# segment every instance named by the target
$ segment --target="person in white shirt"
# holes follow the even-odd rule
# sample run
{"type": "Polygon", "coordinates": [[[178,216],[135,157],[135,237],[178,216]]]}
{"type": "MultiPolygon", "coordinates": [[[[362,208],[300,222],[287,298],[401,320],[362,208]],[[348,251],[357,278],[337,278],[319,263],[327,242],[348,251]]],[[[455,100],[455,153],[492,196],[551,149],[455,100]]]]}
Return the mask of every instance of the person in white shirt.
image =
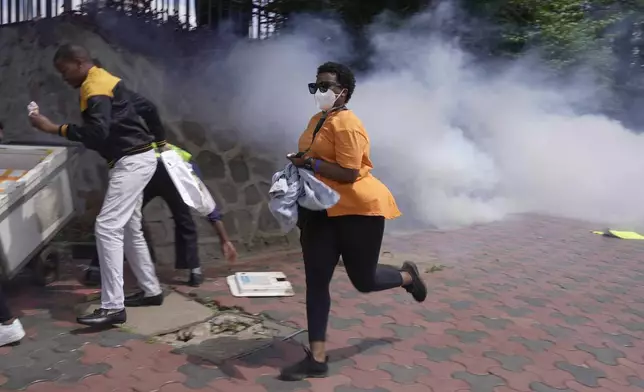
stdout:
{"type": "Polygon", "coordinates": [[[16,343],[23,339],[25,335],[25,332],[21,323],[20,320],[14,317],[10,309],[9,309],[5,295],[0,287],[0,346],[3,346],[16,343]]]}
{"type": "MultiPolygon", "coordinates": [[[[15,318],[8,306],[6,297],[0,286],[0,346],[3,346],[16,343],[23,339],[25,335],[25,332],[19,319],[15,318]]],[[[4,126],[2,122],[0,122],[0,145],[4,137],[4,126]]]]}

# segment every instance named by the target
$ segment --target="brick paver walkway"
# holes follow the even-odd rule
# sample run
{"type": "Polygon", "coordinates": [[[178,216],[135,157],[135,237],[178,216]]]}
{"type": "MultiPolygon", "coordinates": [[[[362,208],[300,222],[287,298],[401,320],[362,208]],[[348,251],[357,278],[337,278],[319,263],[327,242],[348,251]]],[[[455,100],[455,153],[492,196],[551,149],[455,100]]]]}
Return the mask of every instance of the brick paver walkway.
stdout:
{"type": "MultiPolygon", "coordinates": [[[[79,300],[81,291],[72,281],[62,282],[46,291],[26,286],[14,294],[13,305],[25,313],[21,318],[28,331],[28,337],[20,346],[0,349],[0,390],[57,391],[149,391],[340,392],[449,392],[453,391],[502,392],[604,391],[609,392],[644,391],[644,242],[610,239],[590,234],[593,227],[583,223],[543,217],[526,217],[450,232],[429,232],[387,238],[387,250],[437,259],[448,268],[426,276],[431,289],[428,301],[419,306],[402,290],[363,295],[352,289],[342,269],[338,270],[332,286],[333,305],[329,336],[332,377],[296,383],[283,383],[275,379],[279,367],[304,355],[296,342],[278,343],[273,347],[218,368],[195,358],[173,354],[169,346],[148,343],[144,337],[114,330],[97,333],[84,333],[73,322],[72,305],[79,300]]],[[[284,299],[238,299],[230,296],[222,278],[228,271],[209,271],[213,279],[197,290],[183,290],[195,296],[208,296],[227,306],[238,306],[251,313],[261,313],[274,319],[304,326],[303,277],[298,255],[263,260],[264,267],[286,272],[296,287],[297,296],[284,299]]],[[[237,268],[251,270],[255,265],[237,268]]]]}

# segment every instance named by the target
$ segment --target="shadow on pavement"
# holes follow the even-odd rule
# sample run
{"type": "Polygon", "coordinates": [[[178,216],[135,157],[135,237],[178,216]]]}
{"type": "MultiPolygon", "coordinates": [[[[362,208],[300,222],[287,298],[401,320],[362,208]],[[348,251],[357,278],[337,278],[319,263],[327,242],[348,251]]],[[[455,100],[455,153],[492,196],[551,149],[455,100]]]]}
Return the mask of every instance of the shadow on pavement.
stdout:
{"type": "MultiPolygon", "coordinates": [[[[241,357],[225,360],[214,364],[223,376],[245,381],[246,378],[238,368],[240,367],[254,369],[269,367],[278,370],[283,367],[304,359],[303,340],[308,340],[305,332],[289,340],[276,340],[268,347],[241,357]]],[[[330,372],[334,373],[336,368],[342,368],[352,361],[352,356],[369,352],[374,352],[392,345],[401,340],[396,338],[384,338],[380,339],[366,338],[359,340],[356,344],[334,349],[328,351],[330,372]]],[[[208,365],[207,361],[199,357],[193,356],[188,356],[188,362],[198,366],[208,365]]]]}

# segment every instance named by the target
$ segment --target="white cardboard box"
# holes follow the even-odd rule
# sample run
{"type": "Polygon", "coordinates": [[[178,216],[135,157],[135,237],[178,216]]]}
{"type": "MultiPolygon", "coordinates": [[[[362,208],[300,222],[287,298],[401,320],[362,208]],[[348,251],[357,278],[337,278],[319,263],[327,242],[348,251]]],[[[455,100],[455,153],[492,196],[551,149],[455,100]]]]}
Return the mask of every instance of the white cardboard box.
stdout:
{"type": "Polygon", "coordinates": [[[280,297],[293,296],[294,292],[291,283],[287,280],[286,275],[281,272],[239,272],[227,277],[227,282],[233,296],[240,297],[280,297]]]}

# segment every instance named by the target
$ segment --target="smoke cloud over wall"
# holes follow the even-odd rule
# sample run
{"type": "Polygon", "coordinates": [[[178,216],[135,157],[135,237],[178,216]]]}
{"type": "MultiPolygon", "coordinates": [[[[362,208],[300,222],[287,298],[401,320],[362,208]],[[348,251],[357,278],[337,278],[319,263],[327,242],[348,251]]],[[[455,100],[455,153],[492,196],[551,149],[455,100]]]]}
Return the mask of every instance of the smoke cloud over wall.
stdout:
{"type": "MultiPolygon", "coordinates": [[[[374,52],[369,73],[357,75],[357,87],[349,106],[363,121],[371,139],[374,174],[389,186],[403,210],[402,224],[448,228],[501,219],[511,213],[538,212],[636,228],[644,225],[644,137],[603,116],[581,112],[579,108],[593,107],[599,100],[593,79],[584,75],[574,80],[552,80],[536,60],[526,59],[503,65],[485,66],[461,48],[456,39],[440,34],[440,25],[453,15],[454,9],[444,5],[393,30],[375,24],[370,37],[374,52]]],[[[209,90],[226,109],[228,119],[249,143],[271,148],[280,155],[296,150],[298,136],[317,109],[305,85],[314,80],[317,66],[328,60],[343,61],[353,54],[340,25],[331,21],[305,18],[292,33],[261,42],[235,44],[225,57],[209,58],[208,72],[200,77],[214,78],[216,87],[209,90]]]]}

